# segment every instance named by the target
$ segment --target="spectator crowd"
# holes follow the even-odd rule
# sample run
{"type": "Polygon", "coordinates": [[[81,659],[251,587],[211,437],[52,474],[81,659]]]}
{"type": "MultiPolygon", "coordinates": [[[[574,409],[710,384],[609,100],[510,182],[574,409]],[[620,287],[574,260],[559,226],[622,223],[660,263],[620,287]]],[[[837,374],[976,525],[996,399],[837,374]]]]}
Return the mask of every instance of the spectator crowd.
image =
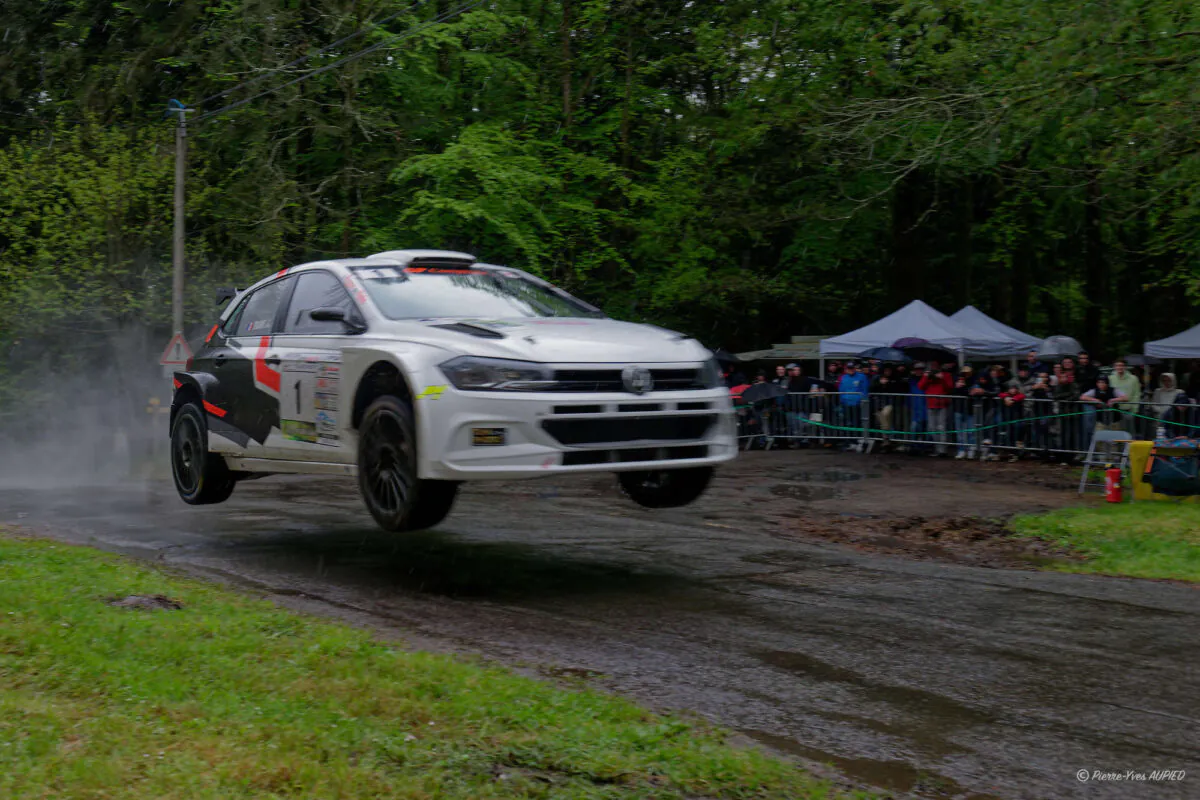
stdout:
{"type": "Polygon", "coordinates": [[[850,360],[827,362],[824,375],[810,376],[796,363],[775,367],[774,375],[759,371],[751,384],[742,372],[728,372],[725,377],[738,408],[740,433],[750,446],[836,447],[858,450],[875,447],[942,457],[995,460],[1004,455],[1013,461],[1023,456],[1071,457],[1086,451],[1096,430],[1124,430],[1141,439],[1194,434],[1200,426],[1200,361],[1194,361],[1183,380],[1156,367],[1131,366],[1121,358],[1106,366],[1095,364],[1087,351],[1045,362],[1033,350],[1018,363],[1015,374],[1005,365],[993,364],[980,369],[953,361],[916,361],[912,365],[850,360]],[[752,402],[739,402],[754,383],[772,383],[779,389],[751,392],[751,397],[769,396],[752,402]]]}

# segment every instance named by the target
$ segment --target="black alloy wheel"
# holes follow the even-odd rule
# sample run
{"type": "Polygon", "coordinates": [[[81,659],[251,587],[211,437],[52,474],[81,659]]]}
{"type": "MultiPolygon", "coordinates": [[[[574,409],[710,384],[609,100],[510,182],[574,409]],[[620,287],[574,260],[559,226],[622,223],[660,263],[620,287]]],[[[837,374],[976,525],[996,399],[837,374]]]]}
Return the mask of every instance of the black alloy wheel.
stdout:
{"type": "Polygon", "coordinates": [[[714,473],[713,467],[693,467],[688,468],[635,471],[618,473],[618,480],[624,493],[638,504],[648,508],[668,508],[685,506],[699,498],[707,487],[714,473]]]}
{"type": "Polygon", "coordinates": [[[381,527],[390,531],[405,530],[414,507],[418,488],[415,441],[411,407],[405,401],[393,396],[384,396],[375,400],[366,411],[360,430],[358,461],[360,491],[369,511],[381,527]]]}
{"type": "Polygon", "coordinates": [[[180,497],[189,504],[202,505],[219,503],[229,498],[237,481],[220,455],[209,453],[207,446],[207,427],[202,409],[197,403],[189,402],[182,406],[176,414],[171,433],[171,461],[173,478],[180,497]]]}

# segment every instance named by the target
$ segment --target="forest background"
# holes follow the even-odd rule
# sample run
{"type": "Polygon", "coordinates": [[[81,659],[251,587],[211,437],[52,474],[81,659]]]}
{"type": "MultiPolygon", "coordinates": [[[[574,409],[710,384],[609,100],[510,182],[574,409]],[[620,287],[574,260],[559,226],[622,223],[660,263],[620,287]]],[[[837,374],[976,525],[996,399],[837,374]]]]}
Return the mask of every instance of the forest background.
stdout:
{"type": "Polygon", "coordinates": [[[192,106],[188,190],[188,322],[212,322],[212,287],[245,284],[285,264],[413,246],[456,249],[537,272],[622,318],[655,322],[732,350],[766,346],[795,334],[838,334],[920,297],[948,313],[967,303],[1034,334],[1071,333],[1101,356],[1115,356],[1192,325],[1200,283],[1200,5],[1182,0],[971,0],[830,2],[823,0],[494,0],[487,2],[364,0],[5,0],[0,7],[0,308],[0,388],[33,369],[102,357],[114,332],[136,328],[158,349],[169,332],[174,120],[164,115],[172,97],[192,106]],[[372,53],[321,71],[371,46],[372,53]]]}

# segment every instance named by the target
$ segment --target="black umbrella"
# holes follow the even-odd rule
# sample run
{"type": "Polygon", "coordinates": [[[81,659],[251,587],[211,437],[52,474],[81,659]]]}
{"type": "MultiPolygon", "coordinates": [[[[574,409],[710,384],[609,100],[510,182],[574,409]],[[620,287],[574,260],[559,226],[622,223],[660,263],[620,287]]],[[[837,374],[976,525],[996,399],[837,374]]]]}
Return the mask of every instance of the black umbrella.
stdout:
{"type": "Polygon", "coordinates": [[[912,362],[912,358],[900,349],[893,347],[874,347],[857,354],[858,358],[896,363],[907,364],[912,362]]]}
{"type": "Polygon", "coordinates": [[[1125,361],[1128,366],[1137,366],[1141,367],[1153,365],[1161,365],[1164,361],[1156,357],[1139,354],[1131,354],[1123,357],[1121,360],[1125,361]]]}
{"type": "Polygon", "coordinates": [[[950,350],[931,344],[926,340],[915,337],[906,337],[893,342],[893,348],[900,349],[910,358],[923,361],[953,362],[958,358],[950,350]]]}
{"type": "Polygon", "coordinates": [[[752,404],[785,396],[789,393],[785,388],[777,384],[771,383],[757,383],[752,385],[741,394],[742,402],[752,404]]]}
{"type": "Polygon", "coordinates": [[[713,354],[714,358],[722,365],[733,365],[741,363],[739,358],[735,355],[722,348],[718,348],[713,354]]]}

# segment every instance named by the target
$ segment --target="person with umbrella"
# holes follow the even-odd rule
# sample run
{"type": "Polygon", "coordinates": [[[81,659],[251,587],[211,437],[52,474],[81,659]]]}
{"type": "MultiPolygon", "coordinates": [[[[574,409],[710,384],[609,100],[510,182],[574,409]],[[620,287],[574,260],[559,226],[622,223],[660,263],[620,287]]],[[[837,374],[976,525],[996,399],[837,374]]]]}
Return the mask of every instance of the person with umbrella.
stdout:
{"type": "Polygon", "coordinates": [[[743,391],[741,395],[742,403],[749,408],[747,423],[749,428],[758,428],[759,438],[752,441],[751,446],[755,444],[766,445],[773,441],[774,427],[773,419],[776,413],[782,413],[777,404],[779,399],[787,395],[787,389],[779,384],[768,381],[765,373],[759,372],[754,383],[743,391]]]}
{"type": "MultiPolygon", "coordinates": [[[[735,385],[734,378],[742,373],[734,373],[735,366],[741,362],[737,357],[722,348],[719,348],[713,352],[713,357],[717,362],[721,373],[725,381],[726,386],[731,387],[735,385]]],[[[744,379],[741,383],[745,383],[744,379]]]]}
{"type": "MultiPolygon", "coordinates": [[[[870,390],[870,384],[867,375],[858,372],[855,361],[847,361],[844,366],[844,371],[838,382],[837,424],[842,427],[858,427],[863,424],[862,413],[866,399],[870,390]]],[[[861,450],[861,443],[847,449],[861,450]]]]}

